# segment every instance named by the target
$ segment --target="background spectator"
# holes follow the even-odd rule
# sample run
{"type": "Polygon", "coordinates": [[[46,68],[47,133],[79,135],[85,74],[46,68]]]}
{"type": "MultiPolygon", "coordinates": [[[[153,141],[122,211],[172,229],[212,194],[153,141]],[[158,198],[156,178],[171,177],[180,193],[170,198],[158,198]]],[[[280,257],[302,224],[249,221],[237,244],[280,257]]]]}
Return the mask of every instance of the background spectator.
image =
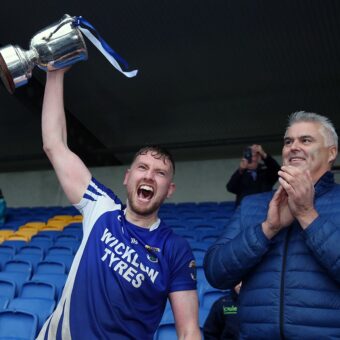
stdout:
{"type": "Polygon", "coordinates": [[[247,147],[244,151],[243,157],[240,162],[239,168],[234,172],[227,184],[226,187],[229,192],[236,194],[236,205],[239,205],[242,199],[247,195],[269,191],[271,190],[278,179],[278,172],[281,166],[276,162],[277,161],[264,151],[261,145],[254,144],[254,145],[247,147]]]}
{"type": "Polygon", "coordinates": [[[238,339],[239,328],[238,315],[238,297],[241,287],[241,283],[240,283],[234,287],[234,289],[224,296],[218,299],[212,306],[208,316],[205,322],[203,330],[205,340],[231,340],[238,339]]]}

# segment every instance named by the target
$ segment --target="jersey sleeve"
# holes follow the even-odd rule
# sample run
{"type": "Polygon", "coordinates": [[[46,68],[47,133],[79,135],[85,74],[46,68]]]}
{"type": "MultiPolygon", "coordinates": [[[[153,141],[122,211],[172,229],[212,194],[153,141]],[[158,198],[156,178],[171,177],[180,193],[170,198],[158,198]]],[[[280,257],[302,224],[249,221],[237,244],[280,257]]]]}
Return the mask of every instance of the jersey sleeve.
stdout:
{"type": "Polygon", "coordinates": [[[196,276],[196,266],[194,257],[191,249],[187,241],[183,238],[176,235],[170,244],[171,244],[170,271],[170,281],[169,292],[181,291],[186,290],[195,290],[197,285],[196,276]]]}
{"type": "Polygon", "coordinates": [[[94,224],[97,219],[104,213],[110,211],[121,210],[122,206],[121,202],[117,196],[113,192],[98,181],[94,178],[92,178],[80,202],[74,205],[79,211],[83,216],[83,227],[84,233],[89,232],[91,228],[94,224]]]}

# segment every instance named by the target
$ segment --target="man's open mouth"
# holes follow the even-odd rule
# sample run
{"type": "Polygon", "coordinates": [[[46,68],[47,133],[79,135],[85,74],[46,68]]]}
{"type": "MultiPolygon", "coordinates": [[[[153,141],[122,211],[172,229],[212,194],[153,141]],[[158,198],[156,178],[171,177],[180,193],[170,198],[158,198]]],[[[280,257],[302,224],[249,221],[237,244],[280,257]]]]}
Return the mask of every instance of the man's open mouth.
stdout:
{"type": "Polygon", "coordinates": [[[140,186],[137,191],[138,198],[145,200],[151,200],[154,194],[154,190],[151,186],[143,184],[143,185],[140,186]]]}

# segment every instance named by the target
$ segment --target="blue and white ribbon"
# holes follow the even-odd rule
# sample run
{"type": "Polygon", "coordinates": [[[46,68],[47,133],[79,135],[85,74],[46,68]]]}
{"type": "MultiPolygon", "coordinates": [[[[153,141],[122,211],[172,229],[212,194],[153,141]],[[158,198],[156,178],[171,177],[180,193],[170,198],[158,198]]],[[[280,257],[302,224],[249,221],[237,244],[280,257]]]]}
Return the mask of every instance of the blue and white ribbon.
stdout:
{"type": "Polygon", "coordinates": [[[105,40],[101,37],[93,26],[86,20],[80,16],[76,16],[78,17],[74,17],[74,21],[73,25],[79,29],[93,44],[106,58],[117,70],[129,78],[136,77],[138,70],[126,71],[129,67],[127,62],[107,44],[105,40]],[[94,31],[95,35],[91,32],[94,31]]]}

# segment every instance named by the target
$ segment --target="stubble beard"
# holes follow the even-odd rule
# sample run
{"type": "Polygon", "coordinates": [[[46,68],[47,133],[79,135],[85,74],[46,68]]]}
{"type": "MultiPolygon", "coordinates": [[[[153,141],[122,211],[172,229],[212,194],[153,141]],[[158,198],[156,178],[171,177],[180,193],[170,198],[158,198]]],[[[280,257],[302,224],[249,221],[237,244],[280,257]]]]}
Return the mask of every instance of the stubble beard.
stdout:
{"type": "Polygon", "coordinates": [[[158,210],[163,202],[158,200],[152,203],[152,205],[148,207],[142,208],[137,205],[139,204],[135,204],[135,202],[132,196],[132,194],[128,193],[128,204],[132,212],[133,212],[136,214],[143,216],[148,216],[153,214],[158,211],[158,210]]]}

